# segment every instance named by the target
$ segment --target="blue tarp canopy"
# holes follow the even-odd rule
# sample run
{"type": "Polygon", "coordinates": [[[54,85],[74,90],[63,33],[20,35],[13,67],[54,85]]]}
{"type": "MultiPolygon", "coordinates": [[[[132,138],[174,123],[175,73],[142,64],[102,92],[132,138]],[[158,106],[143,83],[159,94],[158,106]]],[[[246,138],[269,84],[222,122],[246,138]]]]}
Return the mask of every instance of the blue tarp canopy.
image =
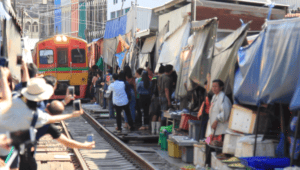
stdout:
{"type": "MultiPolygon", "coordinates": [[[[278,103],[290,104],[290,103],[294,95],[294,100],[292,101],[299,101],[300,97],[295,90],[300,88],[298,81],[299,80],[300,52],[300,18],[295,19],[268,21],[267,26],[260,34],[258,38],[248,47],[239,50],[239,70],[237,71],[235,79],[234,92],[235,101],[239,103],[254,105],[261,103],[267,104],[278,103]],[[298,96],[299,96],[299,100],[295,100],[298,96]]],[[[296,103],[294,102],[291,109],[300,108],[300,104],[297,108],[296,103]]]]}
{"type": "Polygon", "coordinates": [[[118,65],[121,69],[122,62],[125,56],[126,51],[121,53],[116,54],[118,65]]]}
{"type": "Polygon", "coordinates": [[[109,39],[114,38],[120,35],[125,35],[126,33],[127,17],[127,15],[125,15],[123,16],[113,20],[107,21],[106,24],[105,30],[104,39],[109,39]]]}
{"type": "Polygon", "coordinates": [[[92,43],[93,42],[96,42],[101,38],[96,38],[98,39],[93,39],[92,43]]]}

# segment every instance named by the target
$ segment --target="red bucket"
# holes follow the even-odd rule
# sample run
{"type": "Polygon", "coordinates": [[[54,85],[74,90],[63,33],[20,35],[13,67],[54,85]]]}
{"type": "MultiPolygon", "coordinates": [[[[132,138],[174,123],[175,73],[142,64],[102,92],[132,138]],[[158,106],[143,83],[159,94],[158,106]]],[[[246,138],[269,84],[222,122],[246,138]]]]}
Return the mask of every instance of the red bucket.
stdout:
{"type": "Polygon", "coordinates": [[[196,116],[194,116],[187,114],[182,114],[181,116],[181,120],[179,128],[183,130],[189,130],[189,126],[188,121],[191,120],[198,120],[196,116]]]}

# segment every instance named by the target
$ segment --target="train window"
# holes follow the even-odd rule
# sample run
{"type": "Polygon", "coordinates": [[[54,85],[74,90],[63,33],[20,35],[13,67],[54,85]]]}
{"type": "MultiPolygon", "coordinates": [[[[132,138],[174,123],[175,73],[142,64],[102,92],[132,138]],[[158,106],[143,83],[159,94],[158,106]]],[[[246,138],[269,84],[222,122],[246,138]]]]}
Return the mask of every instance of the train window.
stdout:
{"type": "Polygon", "coordinates": [[[72,52],[72,62],[75,63],[85,63],[86,61],[85,54],[85,50],[83,49],[73,49],[72,52]]]}
{"type": "Polygon", "coordinates": [[[57,54],[58,66],[67,66],[68,64],[68,53],[67,49],[57,49],[57,54]]]}
{"type": "Polygon", "coordinates": [[[54,60],[53,55],[53,50],[41,50],[39,51],[40,59],[40,64],[53,64],[54,60]]]}

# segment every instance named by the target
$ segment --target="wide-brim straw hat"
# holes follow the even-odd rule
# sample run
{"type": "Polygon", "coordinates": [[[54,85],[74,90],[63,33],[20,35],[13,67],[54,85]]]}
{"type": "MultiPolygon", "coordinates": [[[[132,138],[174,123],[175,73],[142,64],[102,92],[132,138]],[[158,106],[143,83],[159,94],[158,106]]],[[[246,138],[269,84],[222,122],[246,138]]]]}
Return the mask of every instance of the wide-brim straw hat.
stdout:
{"type": "Polygon", "coordinates": [[[50,99],[54,92],[54,90],[52,86],[46,83],[46,81],[42,78],[32,78],[29,82],[27,86],[27,87],[22,89],[21,94],[27,99],[32,101],[39,102],[41,101],[50,99]]]}

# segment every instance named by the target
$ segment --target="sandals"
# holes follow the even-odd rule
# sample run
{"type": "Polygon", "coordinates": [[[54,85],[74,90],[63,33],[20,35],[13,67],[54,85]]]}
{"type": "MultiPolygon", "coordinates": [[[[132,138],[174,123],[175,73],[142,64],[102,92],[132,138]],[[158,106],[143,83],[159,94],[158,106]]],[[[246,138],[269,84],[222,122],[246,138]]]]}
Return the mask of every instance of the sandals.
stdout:
{"type": "Polygon", "coordinates": [[[145,130],[149,130],[149,127],[145,126],[143,126],[139,128],[140,131],[145,130]]]}
{"type": "Polygon", "coordinates": [[[126,129],[128,129],[129,125],[130,124],[126,123],[125,124],[123,127],[126,129]]]}

